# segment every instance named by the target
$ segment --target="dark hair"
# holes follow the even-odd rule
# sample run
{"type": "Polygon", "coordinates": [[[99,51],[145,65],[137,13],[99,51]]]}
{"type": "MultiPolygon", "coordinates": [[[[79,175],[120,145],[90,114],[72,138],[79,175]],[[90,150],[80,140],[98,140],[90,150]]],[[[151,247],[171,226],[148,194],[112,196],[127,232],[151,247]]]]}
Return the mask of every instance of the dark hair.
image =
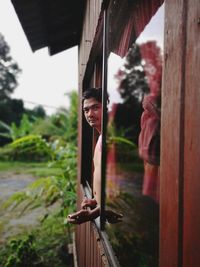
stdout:
{"type": "Polygon", "coordinates": [[[102,103],[102,88],[90,88],[86,89],[83,93],[82,100],[83,101],[86,99],[94,98],[96,100],[101,103],[102,103]]]}

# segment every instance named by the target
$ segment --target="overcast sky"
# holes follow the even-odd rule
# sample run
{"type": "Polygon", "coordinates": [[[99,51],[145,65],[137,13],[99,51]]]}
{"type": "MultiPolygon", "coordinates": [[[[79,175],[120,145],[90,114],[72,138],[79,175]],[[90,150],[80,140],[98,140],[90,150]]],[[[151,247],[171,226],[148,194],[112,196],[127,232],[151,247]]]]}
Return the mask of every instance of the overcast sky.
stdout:
{"type": "MultiPolygon", "coordinates": [[[[67,108],[69,104],[68,97],[63,95],[67,92],[69,92],[74,89],[78,90],[78,62],[77,47],[72,48],[53,56],[49,56],[47,48],[41,49],[33,53],[27,40],[12,4],[10,0],[0,0],[0,33],[2,33],[6,41],[10,47],[10,53],[13,58],[18,64],[22,71],[18,79],[19,85],[12,96],[16,98],[20,98],[26,101],[24,105],[32,109],[35,105],[28,103],[28,102],[32,102],[48,106],[57,107],[63,106],[67,108]]],[[[45,108],[48,114],[55,112],[55,109],[49,108],[45,108]]]]}
{"type": "MultiPolygon", "coordinates": [[[[22,70],[22,73],[19,78],[19,85],[12,97],[21,98],[25,101],[25,106],[33,108],[33,105],[27,102],[33,102],[49,106],[58,107],[63,106],[68,108],[69,100],[64,94],[74,89],[78,90],[78,48],[76,47],[72,48],[53,56],[49,56],[47,48],[39,50],[33,53],[20,24],[17,16],[12,5],[11,0],[0,0],[0,31],[4,36],[6,41],[11,49],[11,55],[17,62],[22,70]]],[[[150,40],[156,40],[162,48],[163,40],[163,33],[164,11],[163,5],[152,19],[150,23],[145,27],[144,31],[136,42],[141,43],[150,40]]],[[[112,66],[110,75],[113,76],[116,71],[121,64],[121,59],[115,55],[110,62],[112,66]]],[[[116,86],[114,82],[113,84],[108,84],[112,91],[116,86]]],[[[50,108],[45,110],[50,114],[56,110],[50,108]]]]}

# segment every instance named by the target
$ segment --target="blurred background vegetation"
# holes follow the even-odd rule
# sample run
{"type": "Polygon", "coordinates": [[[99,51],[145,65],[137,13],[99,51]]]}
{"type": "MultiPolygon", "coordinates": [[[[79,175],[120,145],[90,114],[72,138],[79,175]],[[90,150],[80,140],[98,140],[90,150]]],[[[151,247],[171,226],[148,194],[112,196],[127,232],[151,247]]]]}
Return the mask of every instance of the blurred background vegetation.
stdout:
{"type": "Polygon", "coordinates": [[[70,100],[70,105],[68,109],[60,108],[53,114],[48,116],[42,106],[38,106],[31,110],[24,107],[24,103],[22,99],[16,99],[12,98],[12,94],[17,87],[17,80],[21,71],[18,65],[13,59],[10,54],[10,48],[0,33],[0,174],[15,175],[19,178],[21,173],[25,177],[31,174],[34,178],[34,181],[28,184],[24,190],[18,191],[5,199],[0,199],[1,203],[0,213],[1,217],[0,226],[0,236],[5,232],[7,221],[4,221],[2,214],[15,212],[15,215],[19,217],[42,206],[45,211],[39,219],[39,224],[33,228],[23,230],[12,235],[4,242],[0,242],[0,266],[7,267],[15,267],[48,266],[55,267],[72,266],[72,257],[69,250],[72,240],[73,226],[67,224],[66,219],[67,214],[75,210],[76,194],[76,172],[77,150],[77,117],[78,99],[77,92],[74,90],[67,94],[70,100]]]}

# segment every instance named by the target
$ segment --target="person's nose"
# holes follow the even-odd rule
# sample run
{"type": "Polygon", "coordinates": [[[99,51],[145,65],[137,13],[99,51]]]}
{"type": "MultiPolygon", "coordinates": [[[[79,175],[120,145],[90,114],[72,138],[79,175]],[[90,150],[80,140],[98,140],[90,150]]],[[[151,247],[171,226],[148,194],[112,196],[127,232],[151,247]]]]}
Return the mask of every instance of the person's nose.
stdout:
{"type": "Polygon", "coordinates": [[[91,109],[89,109],[88,113],[88,117],[94,116],[93,115],[93,110],[91,109]]]}

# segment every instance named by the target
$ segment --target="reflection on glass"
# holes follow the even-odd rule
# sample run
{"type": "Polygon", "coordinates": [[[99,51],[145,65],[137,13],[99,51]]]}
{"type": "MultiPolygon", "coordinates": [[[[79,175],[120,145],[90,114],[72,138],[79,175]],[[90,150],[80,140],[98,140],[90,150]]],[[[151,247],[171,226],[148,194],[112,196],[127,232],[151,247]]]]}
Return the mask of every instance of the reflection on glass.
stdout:
{"type": "Polygon", "coordinates": [[[161,88],[162,66],[162,59],[163,23],[164,19],[163,6],[161,6],[144,30],[132,45],[123,59],[111,52],[108,61],[108,92],[110,100],[108,108],[107,149],[106,192],[106,208],[111,209],[123,213],[123,222],[115,224],[106,223],[106,231],[121,266],[132,267],[157,267],[159,258],[158,252],[159,230],[159,177],[160,133],[161,88]],[[155,28],[155,24],[160,26],[155,28]]]}

